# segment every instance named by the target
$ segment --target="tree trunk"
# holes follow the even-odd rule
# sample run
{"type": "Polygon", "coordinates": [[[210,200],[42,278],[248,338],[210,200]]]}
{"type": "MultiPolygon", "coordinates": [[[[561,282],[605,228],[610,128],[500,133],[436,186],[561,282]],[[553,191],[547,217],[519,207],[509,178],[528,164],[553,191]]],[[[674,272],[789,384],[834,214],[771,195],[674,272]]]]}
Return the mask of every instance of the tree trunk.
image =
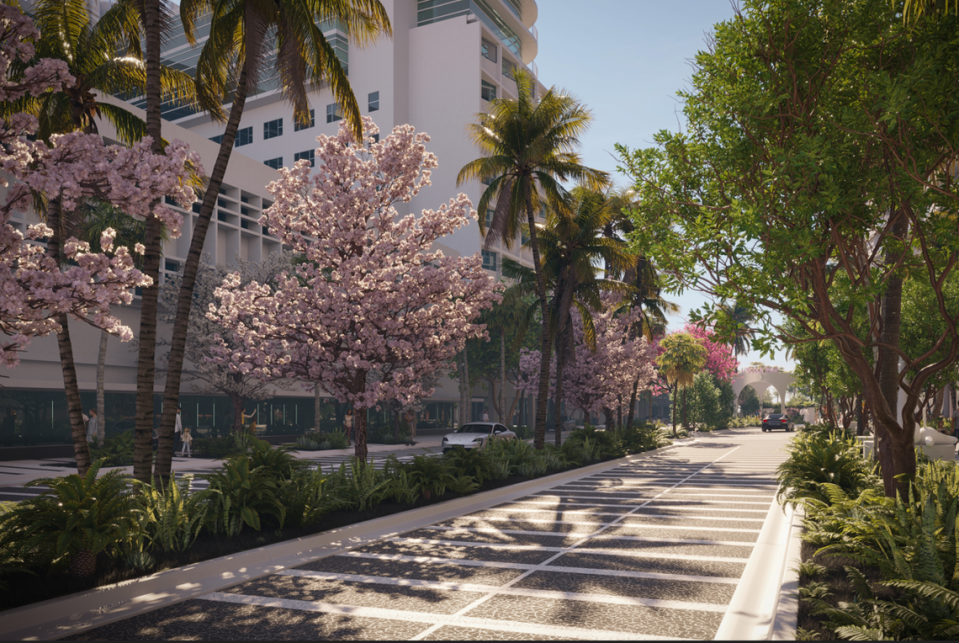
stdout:
{"type": "Polygon", "coordinates": [[[233,410],[233,420],[232,433],[239,436],[242,432],[243,424],[243,418],[245,401],[241,398],[237,396],[232,396],[230,397],[233,410]]]}
{"type": "Polygon", "coordinates": [[[557,332],[557,358],[556,379],[554,403],[556,410],[556,415],[554,424],[555,430],[555,444],[558,448],[562,443],[562,399],[563,373],[566,355],[566,350],[565,341],[561,333],[557,332]]]}
{"type": "MultiPolygon", "coordinates": [[[[193,299],[193,293],[203,248],[213,211],[216,206],[220,188],[227,168],[242,115],[248,91],[246,69],[240,75],[230,113],[210,179],[204,193],[201,209],[192,232],[190,247],[184,266],[173,329],[164,397],[164,403],[159,432],[159,446],[156,462],[155,478],[164,482],[168,481],[172,461],[173,433],[175,414],[179,397],[185,348],[193,299]]],[[[256,55],[253,51],[247,51],[247,56],[256,55]]]]}
{"type": "MultiPolygon", "coordinates": [[[[159,289],[159,273],[162,226],[156,217],[150,216],[146,218],[144,243],[145,249],[142,273],[154,280],[151,286],[142,288],[136,392],[134,467],[134,478],[149,483],[152,474],[153,456],[152,439],[153,427],[157,301],[159,289]]],[[[163,154],[161,123],[161,86],[160,73],[161,35],[160,0],[146,0],[141,4],[145,44],[145,56],[146,134],[152,138],[151,149],[155,154],[163,154]]],[[[170,456],[172,460],[172,429],[168,447],[170,456]]],[[[157,457],[163,453],[162,442],[157,457]]]]}
{"type": "Polygon", "coordinates": [[[671,397],[672,416],[673,434],[673,439],[677,438],[677,432],[676,428],[677,420],[677,407],[678,405],[677,392],[675,388],[671,397]]]}
{"type": "Polygon", "coordinates": [[[630,400],[630,411],[627,416],[626,423],[626,430],[628,433],[632,429],[634,422],[634,415],[633,410],[635,406],[637,396],[639,379],[634,381],[631,393],[630,400]]]}
{"type": "Polygon", "coordinates": [[[687,398],[686,393],[687,387],[682,387],[682,402],[683,406],[682,413],[682,422],[684,428],[688,433],[689,429],[687,417],[687,398]]]}
{"type": "Polygon", "coordinates": [[[540,260],[535,218],[532,206],[531,194],[527,193],[524,197],[526,206],[528,227],[530,238],[530,245],[533,258],[533,264],[536,280],[536,293],[539,298],[542,318],[542,325],[540,342],[541,352],[540,378],[536,402],[536,408],[534,430],[534,448],[539,449],[544,448],[545,439],[547,404],[551,351],[551,343],[548,331],[549,320],[545,281],[540,260]]]}
{"type": "Polygon", "coordinates": [[[361,463],[366,463],[368,455],[367,444],[367,408],[356,409],[354,416],[353,425],[355,449],[355,456],[361,463]]]}
{"type": "Polygon", "coordinates": [[[460,394],[459,425],[461,426],[469,422],[471,418],[471,393],[469,384],[468,357],[467,348],[464,344],[464,348],[458,357],[459,380],[460,384],[459,390],[460,394]]]}
{"type": "Polygon", "coordinates": [[[320,433],[321,399],[319,383],[314,385],[314,414],[315,412],[314,430],[316,433],[320,433]]]}
{"type": "Polygon", "coordinates": [[[106,415],[105,414],[105,368],[109,334],[105,330],[101,330],[100,344],[99,348],[98,357],[96,379],[96,406],[98,419],[97,436],[98,443],[102,446],[105,441],[106,415]]]}
{"type": "MultiPolygon", "coordinates": [[[[81,476],[86,474],[91,464],[91,458],[82,416],[83,412],[68,322],[68,315],[64,313],[56,314],[56,320],[61,328],[57,333],[57,337],[67,401],[68,413],[78,472],[81,476]]],[[[58,197],[51,197],[48,204],[46,224],[55,232],[47,241],[47,253],[58,268],[63,264],[61,249],[63,227],[61,202],[58,197]]]]}
{"type": "Polygon", "coordinates": [[[509,417],[505,416],[506,408],[506,368],[505,345],[505,329],[501,329],[500,336],[501,340],[500,345],[501,386],[500,395],[500,407],[501,411],[504,415],[500,418],[500,422],[506,426],[510,426],[509,417]]]}
{"type": "Polygon", "coordinates": [[[619,403],[617,413],[618,413],[617,418],[617,428],[622,426],[623,409],[621,395],[618,399],[619,403]]]}

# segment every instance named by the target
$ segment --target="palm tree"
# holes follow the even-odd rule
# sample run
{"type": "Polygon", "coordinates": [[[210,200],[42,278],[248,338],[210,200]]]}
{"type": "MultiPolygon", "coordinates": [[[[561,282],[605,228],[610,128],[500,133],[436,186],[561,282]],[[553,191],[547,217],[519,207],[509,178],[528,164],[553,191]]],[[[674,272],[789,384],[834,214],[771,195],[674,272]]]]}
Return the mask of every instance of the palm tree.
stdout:
{"type": "Polygon", "coordinates": [[[535,291],[539,301],[544,326],[541,333],[542,360],[535,422],[534,445],[543,449],[545,438],[546,401],[548,385],[551,342],[545,325],[549,317],[546,281],[541,266],[539,239],[535,214],[546,202],[558,208],[570,200],[561,183],[569,180],[576,181],[591,189],[601,189],[609,181],[606,173],[585,167],[576,151],[580,137],[588,127],[592,115],[586,107],[564,92],[551,88],[537,102],[533,97],[534,78],[526,70],[516,70],[517,99],[496,99],[490,102],[489,112],[478,114],[476,123],[470,125],[470,137],[485,155],[465,165],[459,172],[457,184],[472,180],[490,180],[479,201],[478,210],[484,213],[495,202],[495,209],[488,230],[481,215],[480,231],[485,237],[485,247],[489,247],[499,238],[510,249],[525,219],[535,272],[535,291]]]}
{"type": "MultiPolygon", "coordinates": [[[[602,277],[601,265],[609,266],[615,271],[622,271],[632,262],[632,256],[628,253],[625,241],[605,237],[603,233],[611,215],[604,194],[579,187],[572,191],[573,211],[552,207],[548,209],[547,224],[540,230],[541,269],[552,295],[549,304],[549,325],[556,347],[557,364],[554,403],[557,410],[555,424],[557,446],[561,441],[561,425],[560,412],[562,401],[563,368],[570,357],[576,359],[572,346],[571,310],[575,308],[582,317],[586,342],[595,348],[595,339],[591,311],[602,309],[601,292],[612,292],[629,295],[631,290],[622,282],[602,277]]],[[[504,275],[520,279],[517,294],[525,294],[521,286],[536,283],[531,271],[513,262],[504,262],[504,275]]]]}
{"type": "MultiPolygon", "coordinates": [[[[683,425],[688,428],[686,417],[686,389],[693,384],[695,375],[705,366],[707,353],[702,341],[687,333],[675,333],[664,338],[660,344],[664,351],[658,358],[659,367],[665,372],[669,385],[675,388],[677,394],[680,389],[683,393],[683,425]]],[[[676,402],[673,406],[673,437],[676,438],[676,402]]]]}
{"type": "Polygon", "coordinates": [[[732,325],[735,335],[730,343],[736,356],[744,355],[749,352],[750,347],[749,339],[754,332],[748,327],[753,318],[752,312],[741,300],[737,299],[733,305],[723,304],[720,308],[725,319],[722,320],[721,325],[732,325]]]}
{"type": "Polygon", "coordinates": [[[304,123],[309,121],[308,88],[328,83],[358,141],[362,136],[362,123],[358,106],[345,72],[318,24],[325,22],[337,22],[353,43],[362,46],[372,43],[382,34],[393,35],[386,10],[378,0],[291,0],[263,3],[252,0],[184,0],[179,8],[187,40],[196,45],[196,20],[201,14],[210,13],[209,36],[198,58],[196,79],[198,96],[208,102],[232,94],[233,99],[219,151],[204,196],[184,267],[173,331],[159,437],[160,443],[154,476],[161,479],[169,478],[172,458],[174,424],[194,286],[207,230],[229,160],[248,94],[255,89],[267,61],[273,58],[283,96],[293,105],[295,118],[304,123]]]}

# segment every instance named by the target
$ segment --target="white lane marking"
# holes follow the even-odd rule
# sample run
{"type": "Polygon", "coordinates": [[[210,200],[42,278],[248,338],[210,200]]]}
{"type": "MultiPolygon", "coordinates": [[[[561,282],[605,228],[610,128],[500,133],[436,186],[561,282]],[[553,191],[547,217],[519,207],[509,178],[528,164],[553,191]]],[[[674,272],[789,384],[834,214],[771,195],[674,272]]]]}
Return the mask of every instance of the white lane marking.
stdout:
{"type": "MultiPolygon", "coordinates": [[[[637,512],[625,512],[617,515],[643,516],[661,518],[678,518],[684,520],[716,520],[764,522],[764,519],[750,518],[717,518],[706,516],[673,516],[666,514],[657,514],[637,512]]],[[[566,502],[530,500],[514,501],[520,503],[536,505],[546,505],[550,506],[565,505],[573,506],[582,505],[590,507],[614,507],[625,508],[631,505],[618,504],[581,502],[574,501],[566,502]]]]}
{"type": "MultiPolygon", "coordinates": [[[[314,602],[214,592],[200,597],[205,600],[243,605],[252,605],[313,612],[345,615],[358,617],[430,624],[429,633],[445,625],[509,633],[552,636],[584,640],[691,640],[674,637],[666,637],[609,630],[599,630],[471,617],[443,615],[381,608],[361,607],[314,602]]],[[[415,640],[427,633],[421,633],[415,640]]]]}
{"type": "MultiPolygon", "coordinates": [[[[538,524],[561,524],[582,525],[601,526],[606,523],[597,523],[544,519],[529,519],[523,518],[519,519],[495,517],[473,517],[465,516],[449,521],[471,520],[476,521],[533,523],[538,524]]],[[[715,531],[745,533],[759,533],[760,529],[754,530],[734,528],[727,528],[705,527],[695,526],[696,531],[715,531]]],[[[690,526],[654,525],[647,526],[653,529],[690,529],[690,526]]],[[[449,529],[471,529],[468,527],[457,525],[432,525],[424,529],[438,528],[449,529]]],[[[627,522],[617,524],[616,529],[625,527],[636,528],[644,528],[648,525],[627,522]]],[[[568,532],[545,532],[549,533],[570,533],[568,532]]],[[[542,533],[537,531],[531,530],[535,533],[542,533]]],[[[487,529],[497,529],[492,527],[487,529]]]]}
{"type": "MultiPolygon", "coordinates": [[[[551,557],[540,563],[540,567],[545,567],[564,554],[589,541],[589,539],[614,525],[625,517],[645,506],[649,501],[643,504],[639,505],[626,514],[614,521],[606,524],[598,530],[570,546],[565,548],[551,557]]],[[[507,583],[497,590],[461,609],[456,615],[460,616],[491,599],[504,589],[512,586],[534,572],[534,570],[530,570],[507,583]]],[[[740,447],[734,447],[705,466],[674,485],[677,486],[696,475],[737,450],[740,447]]],[[[432,626],[411,640],[421,640],[436,631],[439,626],[432,626]]],[[[659,495],[667,493],[670,489],[666,489],[659,495]]]]}
{"type": "MultiPolygon", "coordinates": [[[[653,572],[642,572],[613,569],[602,569],[571,567],[555,565],[541,571],[593,575],[698,582],[725,584],[738,584],[739,578],[653,572]]],[[[482,561],[467,559],[456,559],[428,556],[413,556],[390,554],[381,554],[357,552],[347,552],[341,556],[347,557],[401,562],[440,564],[458,566],[521,570],[536,569],[539,565],[532,564],[512,563],[493,561],[482,561]]]]}
{"type": "Polygon", "coordinates": [[[418,587],[448,591],[459,591],[479,593],[488,592],[507,595],[556,600],[571,600],[585,602],[713,612],[726,612],[726,604],[704,603],[624,596],[511,587],[482,584],[407,579],[323,572],[295,569],[285,569],[277,572],[277,575],[317,579],[387,585],[401,587],[418,587]]]}
{"type": "MultiPolygon", "coordinates": [[[[709,562],[746,564],[746,559],[721,556],[702,556],[694,554],[667,554],[650,551],[638,551],[631,549],[602,549],[586,547],[578,547],[570,552],[568,547],[551,547],[547,545],[514,545],[498,543],[485,543],[481,541],[469,540],[443,540],[431,538],[390,538],[388,541],[406,545],[442,545],[452,547],[468,547],[476,549],[481,549],[485,547],[491,549],[505,549],[511,551],[536,551],[581,554],[596,554],[602,556],[625,556],[631,558],[665,558],[671,560],[695,560],[709,562]]],[[[554,556],[551,560],[558,558],[554,556]]]]}
{"type": "MultiPolygon", "coordinates": [[[[666,543],[684,545],[711,545],[753,547],[754,543],[739,541],[719,541],[700,539],[689,539],[658,537],[648,537],[600,534],[591,536],[595,540],[624,540],[628,541],[666,543]]],[[[558,532],[500,529],[493,527],[468,528],[464,527],[429,526],[423,529],[461,533],[482,533],[541,536],[546,535],[552,537],[575,537],[581,534],[566,532],[558,532]]]]}

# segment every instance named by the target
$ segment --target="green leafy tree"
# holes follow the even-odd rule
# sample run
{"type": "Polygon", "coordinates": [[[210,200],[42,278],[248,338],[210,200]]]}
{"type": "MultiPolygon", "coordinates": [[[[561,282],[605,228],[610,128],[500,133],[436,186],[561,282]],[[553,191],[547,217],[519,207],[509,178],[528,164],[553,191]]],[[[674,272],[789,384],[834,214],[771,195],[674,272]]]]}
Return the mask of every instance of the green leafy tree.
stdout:
{"type": "Polygon", "coordinates": [[[592,115],[585,106],[563,91],[552,88],[536,100],[533,93],[535,78],[524,70],[516,70],[517,99],[497,99],[490,102],[488,113],[481,113],[470,127],[470,136],[484,156],[468,163],[459,172],[457,184],[472,180],[490,180],[476,208],[485,214],[493,205],[494,211],[489,228],[485,225],[485,217],[480,217],[480,231],[488,248],[496,239],[501,239],[507,248],[511,248],[525,223],[535,271],[535,293],[539,300],[542,323],[540,345],[542,360],[534,432],[534,445],[540,450],[544,444],[551,350],[551,337],[546,325],[551,318],[545,276],[541,267],[539,230],[534,214],[548,202],[558,208],[570,198],[561,184],[566,181],[576,181],[592,189],[601,189],[608,180],[606,173],[583,166],[577,151],[580,137],[588,128],[592,115]]]}
{"type": "Polygon", "coordinates": [[[707,372],[700,372],[695,375],[693,383],[689,390],[689,418],[691,423],[704,426],[710,429],[719,427],[723,420],[719,396],[719,391],[714,384],[712,375],[707,372]]]}
{"type": "MultiPolygon", "coordinates": [[[[682,392],[683,410],[683,426],[688,429],[686,398],[686,390],[693,384],[695,375],[703,369],[706,363],[707,351],[701,340],[687,333],[678,332],[667,336],[660,342],[660,347],[663,351],[657,359],[657,364],[665,375],[670,386],[675,387],[677,392],[682,392]]],[[[677,437],[676,426],[676,412],[678,404],[673,403],[673,437],[677,437]]]]}
{"type": "MultiPolygon", "coordinates": [[[[740,298],[757,314],[760,333],[752,342],[768,353],[776,342],[832,341],[858,379],[878,432],[885,493],[902,495],[915,472],[913,413],[930,378],[951,366],[959,355],[959,326],[950,315],[942,286],[959,261],[959,190],[943,164],[959,155],[959,100],[950,71],[959,59],[959,18],[950,15],[905,26],[888,4],[860,0],[794,0],[779,3],[745,2],[742,15],[717,25],[713,48],[699,55],[691,90],[682,94],[689,126],[684,134],[658,133],[658,148],[633,152],[620,146],[625,168],[636,180],[641,206],[633,210],[639,250],[655,257],[672,288],[694,288],[722,302],[740,298]],[[900,345],[903,275],[907,272],[929,283],[936,303],[928,313],[949,320],[937,341],[945,350],[941,357],[905,354],[900,345]],[[789,333],[781,320],[794,319],[810,336],[801,338],[789,333]],[[895,413],[898,388],[906,394],[902,418],[895,413]],[[858,335],[859,310],[867,314],[864,338],[858,335]]],[[[715,307],[706,305],[703,315],[711,320],[720,317],[715,307]]]]}
{"type": "Polygon", "coordinates": [[[750,386],[745,386],[741,392],[739,398],[739,404],[742,415],[749,416],[758,415],[761,408],[761,403],[755,390],[750,386]]]}
{"type": "MultiPolygon", "coordinates": [[[[201,14],[210,13],[209,35],[197,60],[196,80],[199,97],[207,104],[231,95],[232,102],[219,149],[192,234],[191,243],[184,266],[172,335],[159,436],[160,441],[154,475],[163,480],[169,478],[173,447],[173,432],[195,284],[207,231],[229,161],[248,95],[256,90],[268,61],[272,61],[280,82],[280,94],[293,105],[295,118],[301,123],[309,121],[308,88],[328,84],[357,140],[362,140],[362,124],[358,107],[344,69],[320,26],[323,22],[336,23],[355,46],[372,44],[380,35],[393,35],[387,11],[378,0],[286,0],[282,2],[264,3],[251,0],[182,0],[180,14],[188,42],[195,46],[197,33],[196,21],[201,14]]],[[[212,118],[221,117],[221,112],[211,111],[212,118]]]]}

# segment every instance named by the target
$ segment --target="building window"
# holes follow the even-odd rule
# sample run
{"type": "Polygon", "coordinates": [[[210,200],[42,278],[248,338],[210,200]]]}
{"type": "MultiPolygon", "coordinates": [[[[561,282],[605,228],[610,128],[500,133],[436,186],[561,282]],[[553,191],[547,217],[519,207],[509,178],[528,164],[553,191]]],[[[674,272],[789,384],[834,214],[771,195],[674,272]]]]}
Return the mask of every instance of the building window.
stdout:
{"type": "Polygon", "coordinates": [[[488,270],[495,272],[497,271],[497,264],[498,254],[494,252],[490,252],[485,250],[481,250],[483,262],[482,268],[488,270]]]}
{"type": "Polygon", "coordinates": [[[283,133],[283,119],[279,118],[271,121],[265,122],[263,127],[264,131],[263,137],[265,141],[275,137],[281,136],[283,133]]]}
{"type": "Polygon", "coordinates": [[[294,158],[294,162],[301,160],[309,160],[311,168],[315,166],[315,150],[311,149],[306,151],[295,153],[294,158]]]}
{"type": "Polygon", "coordinates": [[[339,105],[335,103],[331,104],[328,104],[326,108],[326,122],[331,123],[337,121],[342,120],[342,111],[339,105]]]}
{"type": "Polygon", "coordinates": [[[315,123],[315,110],[310,108],[309,113],[309,124],[302,124],[294,115],[294,132],[314,127],[315,123]]]}
{"type": "Polygon", "coordinates": [[[379,92],[377,91],[369,94],[368,99],[368,111],[371,112],[378,111],[380,107],[380,101],[379,92]]]}
{"type": "Polygon", "coordinates": [[[252,144],[253,140],[252,126],[238,130],[234,146],[238,147],[250,144],[252,144]]]}
{"type": "Polygon", "coordinates": [[[221,133],[221,135],[210,137],[209,141],[210,140],[218,144],[221,144],[223,139],[223,135],[221,133]]]}
{"type": "Polygon", "coordinates": [[[496,86],[482,79],[481,84],[481,95],[482,99],[486,101],[490,101],[495,100],[497,95],[496,90],[496,86]]]}
{"type": "Polygon", "coordinates": [[[380,139],[380,137],[378,133],[377,134],[373,134],[372,137],[374,143],[378,143],[380,139]]]}
{"type": "Polygon", "coordinates": [[[529,236],[526,229],[524,228],[521,232],[521,245],[525,246],[529,241],[529,236]]]}
{"type": "Polygon", "coordinates": [[[283,167],[283,158],[281,157],[270,159],[264,161],[264,164],[274,169],[278,169],[283,167]]]}
{"type": "Polygon", "coordinates": [[[504,58],[502,62],[502,73],[504,76],[515,80],[516,65],[510,61],[504,58]]]}
{"type": "Polygon", "coordinates": [[[349,41],[343,34],[337,33],[333,33],[325,35],[327,41],[333,49],[340,63],[345,75],[349,75],[349,41]]]}
{"type": "Polygon", "coordinates": [[[481,55],[485,58],[495,63],[497,60],[497,52],[495,44],[485,39],[481,39],[481,55]]]}

